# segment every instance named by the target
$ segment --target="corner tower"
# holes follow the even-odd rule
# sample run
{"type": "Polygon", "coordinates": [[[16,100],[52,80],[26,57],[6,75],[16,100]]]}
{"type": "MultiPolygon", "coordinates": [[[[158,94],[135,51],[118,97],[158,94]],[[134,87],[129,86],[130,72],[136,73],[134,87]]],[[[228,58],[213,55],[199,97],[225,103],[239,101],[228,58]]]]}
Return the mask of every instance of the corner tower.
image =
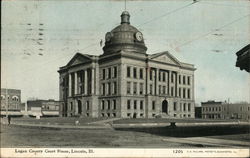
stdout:
{"type": "Polygon", "coordinates": [[[105,38],[105,46],[103,47],[104,55],[107,55],[115,53],[122,50],[126,52],[132,52],[137,53],[146,54],[147,47],[145,45],[143,35],[138,29],[131,25],[130,24],[130,16],[129,12],[125,11],[121,13],[121,24],[113,29],[112,31],[106,33],[105,38]]]}

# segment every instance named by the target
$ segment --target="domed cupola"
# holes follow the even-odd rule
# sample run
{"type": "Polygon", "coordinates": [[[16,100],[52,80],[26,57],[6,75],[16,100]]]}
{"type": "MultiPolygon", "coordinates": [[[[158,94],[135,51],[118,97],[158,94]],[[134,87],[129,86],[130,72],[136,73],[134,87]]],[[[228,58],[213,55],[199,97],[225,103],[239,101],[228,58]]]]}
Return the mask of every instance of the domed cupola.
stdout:
{"type": "Polygon", "coordinates": [[[121,50],[132,52],[141,53],[145,54],[147,49],[146,45],[145,47],[143,36],[141,32],[137,29],[134,26],[130,25],[130,15],[127,11],[123,11],[121,17],[121,24],[113,29],[111,32],[107,32],[105,36],[105,46],[103,47],[104,53],[105,54],[111,54],[117,52],[121,50]]]}

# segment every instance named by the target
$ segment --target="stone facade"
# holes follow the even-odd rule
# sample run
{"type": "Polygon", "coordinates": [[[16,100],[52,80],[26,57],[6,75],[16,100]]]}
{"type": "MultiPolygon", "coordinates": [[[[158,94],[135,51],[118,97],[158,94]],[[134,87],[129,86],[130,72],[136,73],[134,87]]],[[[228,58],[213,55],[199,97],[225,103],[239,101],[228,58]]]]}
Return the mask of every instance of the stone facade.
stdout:
{"type": "Polygon", "coordinates": [[[104,53],[99,56],[77,53],[69,62],[66,66],[61,67],[59,71],[60,77],[60,101],[63,101],[62,116],[102,117],[143,118],[153,118],[158,116],[163,117],[173,117],[180,118],[185,117],[194,118],[194,65],[185,63],[179,61],[167,51],[154,54],[147,54],[142,33],[130,24],[129,19],[130,15],[126,11],[121,14],[121,24],[106,34],[105,40],[105,45],[103,48],[104,53]]]}
{"type": "Polygon", "coordinates": [[[202,102],[202,118],[207,119],[235,119],[246,120],[250,120],[250,104],[244,103],[240,103],[230,104],[225,102],[221,102],[209,101],[207,102],[202,102]]]}

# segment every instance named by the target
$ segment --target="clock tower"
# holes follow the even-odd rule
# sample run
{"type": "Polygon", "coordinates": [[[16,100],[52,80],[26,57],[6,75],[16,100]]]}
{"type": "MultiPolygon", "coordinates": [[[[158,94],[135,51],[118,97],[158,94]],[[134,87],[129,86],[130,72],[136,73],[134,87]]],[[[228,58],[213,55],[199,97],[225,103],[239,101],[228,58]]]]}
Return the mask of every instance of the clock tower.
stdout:
{"type": "Polygon", "coordinates": [[[130,24],[130,16],[129,12],[125,11],[121,13],[121,24],[109,32],[106,33],[105,38],[105,46],[103,47],[104,55],[107,55],[115,53],[122,50],[126,52],[131,52],[135,53],[146,54],[147,47],[145,45],[143,35],[138,29],[131,25],[130,24]]]}

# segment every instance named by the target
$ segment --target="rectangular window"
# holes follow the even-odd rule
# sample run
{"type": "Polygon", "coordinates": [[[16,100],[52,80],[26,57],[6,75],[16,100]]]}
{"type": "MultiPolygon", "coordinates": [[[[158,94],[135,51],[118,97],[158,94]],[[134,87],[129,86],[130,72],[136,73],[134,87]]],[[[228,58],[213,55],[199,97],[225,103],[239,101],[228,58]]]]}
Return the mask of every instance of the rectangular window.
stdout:
{"type": "Polygon", "coordinates": [[[150,84],[150,92],[151,96],[153,92],[153,86],[154,85],[150,84]]]}
{"type": "Polygon", "coordinates": [[[111,83],[108,83],[108,95],[111,95],[111,83]]]}
{"type": "Polygon", "coordinates": [[[163,79],[163,82],[167,81],[166,80],[166,74],[167,73],[163,72],[163,77],[162,75],[163,79]]]}
{"type": "Polygon", "coordinates": [[[140,72],[140,79],[143,79],[143,69],[141,67],[140,72]]]}
{"type": "Polygon", "coordinates": [[[174,87],[171,87],[171,96],[174,96],[174,87]]]}
{"type": "Polygon", "coordinates": [[[90,109],[89,105],[89,101],[86,101],[86,109],[89,110],[90,109]]]}
{"type": "Polygon", "coordinates": [[[159,94],[161,94],[161,85],[159,85],[159,94]]]}
{"type": "Polygon", "coordinates": [[[111,79],[111,74],[112,76],[111,69],[111,68],[108,68],[108,79],[111,79]]]}
{"type": "Polygon", "coordinates": [[[183,98],[187,97],[186,96],[186,91],[184,87],[183,89],[183,98]]]}
{"type": "Polygon", "coordinates": [[[103,72],[102,75],[102,79],[105,80],[106,73],[104,72],[106,72],[104,68],[102,71],[103,72]]]}
{"type": "Polygon", "coordinates": [[[183,106],[183,111],[186,111],[186,103],[184,103],[183,106]]]}
{"type": "Polygon", "coordinates": [[[181,97],[181,88],[179,88],[179,97],[181,97]]]}
{"type": "Polygon", "coordinates": [[[103,83],[102,86],[102,95],[105,95],[105,83],[103,83]]]}
{"type": "Polygon", "coordinates": [[[133,84],[133,94],[137,94],[137,83],[135,81],[133,84]]]}
{"type": "Polygon", "coordinates": [[[153,72],[150,68],[150,80],[152,80],[153,76],[153,72]]]}
{"type": "Polygon", "coordinates": [[[113,109],[116,110],[116,100],[113,100],[113,109]]]}
{"type": "Polygon", "coordinates": [[[117,76],[117,67],[114,67],[113,70],[113,78],[116,78],[117,76]]]}
{"type": "Polygon", "coordinates": [[[131,82],[127,82],[127,94],[131,94],[131,82]]]}
{"type": "Polygon", "coordinates": [[[127,101],[127,109],[131,109],[131,105],[130,102],[132,101],[128,100],[127,101]]]}
{"type": "Polygon", "coordinates": [[[130,77],[131,71],[130,73],[131,67],[127,67],[127,77],[130,77]]]}
{"type": "Polygon", "coordinates": [[[159,71],[158,76],[160,82],[161,80],[161,71],[159,71]]]}
{"type": "Polygon", "coordinates": [[[137,109],[137,100],[134,100],[134,109],[137,109]]]}
{"type": "Polygon", "coordinates": [[[155,101],[152,101],[152,110],[155,110],[155,101]]]}
{"type": "Polygon", "coordinates": [[[188,103],[188,111],[191,111],[191,105],[192,104],[188,103]]]}
{"type": "Polygon", "coordinates": [[[174,81],[174,75],[175,74],[171,73],[171,83],[175,82],[174,81]]]}
{"type": "Polygon", "coordinates": [[[176,111],[177,109],[177,102],[174,102],[174,105],[173,110],[176,111]]]}
{"type": "Polygon", "coordinates": [[[137,68],[133,68],[133,77],[136,78],[137,78],[137,68]]]}
{"type": "Polygon", "coordinates": [[[142,111],[143,107],[143,100],[141,100],[140,103],[140,108],[142,111]]]}
{"type": "Polygon", "coordinates": [[[140,95],[144,94],[143,93],[143,83],[140,83],[140,95]]]}
{"type": "Polygon", "coordinates": [[[101,109],[104,110],[105,108],[105,104],[104,100],[102,100],[101,109]]]}
{"type": "Polygon", "coordinates": [[[181,84],[181,75],[179,75],[179,84],[181,84]]]}
{"type": "Polygon", "coordinates": [[[73,109],[73,102],[70,102],[70,108],[72,112],[73,109]]]}
{"type": "Polygon", "coordinates": [[[185,79],[186,79],[184,75],[183,78],[183,84],[185,85],[186,84],[185,79]]]}
{"type": "Polygon", "coordinates": [[[116,94],[117,92],[117,83],[115,81],[113,84],[113,94],[116,94]]]}
{"type": "Polygon", "coordinates": [[[187,79],[187,84],[190,85],[190,76],[188,76],[187,79]]]}
{"type": "Polygon", "coordinates": [[[106,109],[110,110],[110,100],[107,100],[108,108],[106,109]]]}
{"type": "Polygon", "coordinates": [[[163,86],[163,94],[166,94],[166,86],[163,86]]]}
{"type": "Polygon", "coordinates": [[[187,89],[187,96],[190,100],[190,89],[187,89]]]}

